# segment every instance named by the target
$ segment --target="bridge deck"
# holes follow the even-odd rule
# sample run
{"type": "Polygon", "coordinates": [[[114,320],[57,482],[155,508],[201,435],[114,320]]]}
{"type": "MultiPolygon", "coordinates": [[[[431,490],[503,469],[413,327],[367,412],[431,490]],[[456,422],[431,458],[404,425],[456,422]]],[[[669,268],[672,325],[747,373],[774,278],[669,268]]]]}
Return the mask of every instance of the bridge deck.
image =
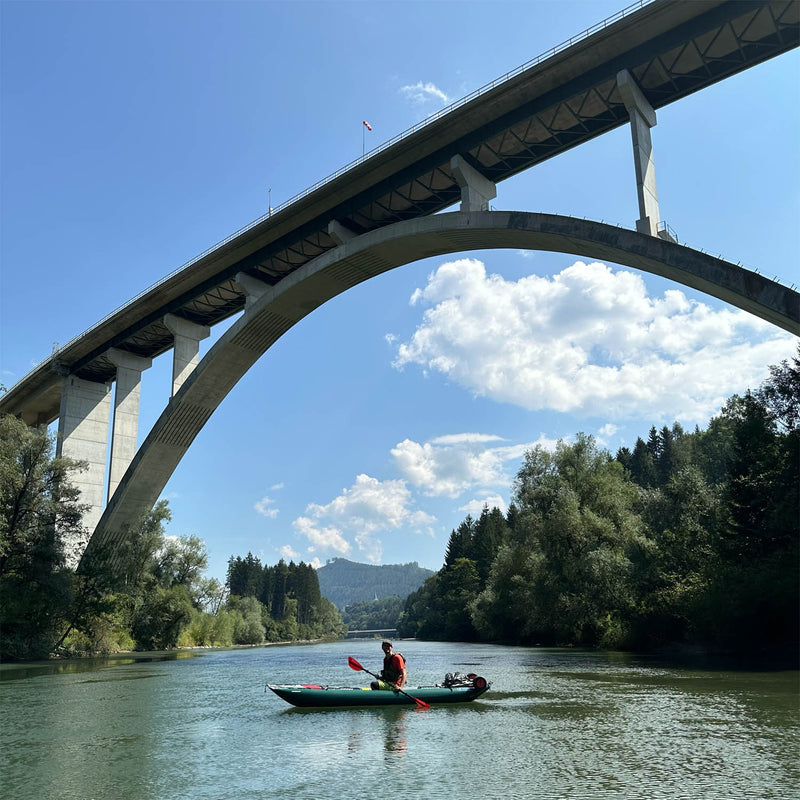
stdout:
{"type": "Polygon", "coordinates": [[[0,397],[0,412],[17,414],[30,423],[49,423],[59,415],[61,373],[96,381],[112,380],[117,369],[104,354],[112,346],[151,358],[171,348],[173,339],[162,318],[169,312],[203,325],[213,325],[243,309],[246,294],[233,278],[242,270],[271,286],[337,244],[327,233],[328,222],[336,220],[355,235],[441,210],[458,202],[461,193],[449,166],[451,157],[458,153],[489,179],[497,183],[629,121],[615,84],[618,71],[628,69],[655,110],[800,44],[800,4],[789,0],[697,0],[655,0],[572,45],[536,63],[423,126],[208,251],[66,345],[0,397]]]}

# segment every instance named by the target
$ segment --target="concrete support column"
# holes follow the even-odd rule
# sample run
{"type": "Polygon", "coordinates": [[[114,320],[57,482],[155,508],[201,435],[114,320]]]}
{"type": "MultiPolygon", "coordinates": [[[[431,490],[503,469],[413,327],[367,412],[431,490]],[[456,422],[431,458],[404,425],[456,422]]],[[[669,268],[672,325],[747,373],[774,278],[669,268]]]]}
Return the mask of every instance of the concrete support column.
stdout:
{"type": "Polygon", "coordinates": [[[112,424],[111,451],[108,492],[108,499],[112,497],[120,481],[135,455],[137,446],[141,372],[152,365],[152,359],[140,357],[112,347],[106,354],[111,362],[117,366],[114,409],[112,424]]]}
{"type": "MultiPolygon", "coordinates": [[[[110,387],[106,384],[85,380],[70,374],[63,379],[56,451],[56,455],[87,462],[88,469],[73,474],[73,483],[81,492],[80,502],[90,506],[83,518],[83,523],[91,534],[102,514],[104,497],[110,409],[110,387]]],[[[75,549],[76,543],[68,543],[68,553],[75,549]]]]}
{"type": "Polygon", "coordinates": [[[331,220],[328,225],[327,230],[328,235],[339,245],[341,245],[350,240],[356,237],[356,234],[348,229],[336,220],[331,220]]]}
{"type": "Polygon", "coordinates": [[[243,272],[238,272],[235,277],[235,281],[244,289],[246,296],[245,307],[245,311],[267,291],[271,288],[270,285],[251,276],[243,272]]]}
{"type": "Polygon", "coordinates": [[[164,318],[164,323],[174,337],[173,362],[173,375],[172,396],[174,396],[195,368],[199,362],[199,341],[210,336],[210,327],[198,325],[190,321],[172,314],[167,314],[164,318]]]}
{"type": "Polygon", "coordinates": [[[636,231],[658,237],[659,215],[651,134],[650,129],[658,123],[655,112],[628,71],[624,70],[617,73],[617,83],[620,94],[630,117],[636,179],[640,218],[636,221],[636,231]]]}
{"type": "Polygon", "coordinates": [[[458,184],[461,188],[461,211],[488,211],[490,201],[496,197],[496,184],[486,178],[469,164],[459,155],[451,157],[450,168],[458,184]]]}

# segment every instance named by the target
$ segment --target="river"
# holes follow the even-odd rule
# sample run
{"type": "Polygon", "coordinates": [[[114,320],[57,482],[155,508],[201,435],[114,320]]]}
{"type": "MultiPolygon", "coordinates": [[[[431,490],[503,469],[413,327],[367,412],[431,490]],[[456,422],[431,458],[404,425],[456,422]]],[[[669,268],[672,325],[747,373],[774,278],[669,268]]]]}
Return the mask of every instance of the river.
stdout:
{"type": "Polygon", "coordinates": [[[737,669],[706,664],[674,665],[652,657],[567,649],[518,648],[405,641],[396,644],[408,659],[409,685],[441,682],[447,672],[478,673],[492,683],[489,693],[471,705],[416,708],[296,710],[265,689],[265,682],[366,685],[370,677],[347,669],[348,654],[368,669],[379,670],[382,656],[378,641],[354,640],[334,643],[178,653],[160,656],[0,666],[0,795],[11,800],[213,800],[263,798],[366,800],[386,796],[424,800],[486,798],[617,798],[717,800],[800,798],[800,716],[797,671],[737,669]]]}

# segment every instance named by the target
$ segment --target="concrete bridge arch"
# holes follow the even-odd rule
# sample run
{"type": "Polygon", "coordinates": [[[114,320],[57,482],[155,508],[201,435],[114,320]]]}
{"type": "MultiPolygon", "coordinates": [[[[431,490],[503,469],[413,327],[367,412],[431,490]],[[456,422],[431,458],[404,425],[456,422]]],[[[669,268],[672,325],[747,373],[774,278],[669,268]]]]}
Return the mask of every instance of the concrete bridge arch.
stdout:
{"type": "Polygon", "coordinates": [[[95,529],[83,558],[99,545],[114,545],[153,506],[197,434],[238,381],[285,332],[316,308],[351,287],[394,268],[425,258],[478,249],[524,249],[560,252],[615,263],[658,275],[716,297],[800,336],[800,294],[758,274],[709,255],[651,235],[596,222],[564,216],[512,211],[462,211],[440,214],[404,221],[352,238],[296,270],[274,286],[263,285],[244,274],[236,277],[249,295],[245,312],[209,351],[167,405],[130,464],[95,529]]]}

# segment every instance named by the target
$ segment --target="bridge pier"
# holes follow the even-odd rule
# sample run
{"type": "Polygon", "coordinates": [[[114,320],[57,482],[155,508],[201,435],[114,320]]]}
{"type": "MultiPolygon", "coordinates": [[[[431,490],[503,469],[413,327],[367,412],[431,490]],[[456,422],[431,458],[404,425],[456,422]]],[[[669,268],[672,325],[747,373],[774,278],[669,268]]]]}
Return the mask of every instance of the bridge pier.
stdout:
{"type": "Polygon", "coordinates": [[[270,288],[268,284],[253,277],[244,272],[240,272],[235,275],[235,280],[244,290],[246,295],[245,306],[245,311],[265,293],[270,288]]]}
{"type": "Polygon", "coordinates": [[[108,499],[112,496],[135,454],[137,446],[141,372],[151,366],[152,360],[148,358],[143,358],[116,348],[111,348],[107,353],[109,360],[117,366],[114,409],[112,424],[111,455],[109,472],[108,499]]]}
{"type": "Polygon", "coordinates": [[[176,394],[185,381],[191,374],[199,362],[199,341],[206,338],[210,335],[210,327],[196,324],[184,318],[171,314],[166,314],[163,320],[166,327],[174,336],[173,361],[172,396],[176,394]]]}
{"type": "Polygon", "coordinates": [[[348,229],[346,227],[336,220],[332,220],[328,223],[327,232],[328,234],[339,246],[356,237],[356,234],[348,229]]]}
{"type": "Polygon", "coordinates": [[[461,211],[488,211],[490,201],[496,197],[496,184],[489,180],[473,167],[460,155],[451,157],[450,168],[457,183],[461,188],[461,211]]]}
{"type": "Polygon", "coordinates": [[[56,455],[86,462],[89,466],[86,470],[72,474],[72,482],[81,492],[80,502],[89,506],[83,517],[83,523],[90,533],[94,530],[103,512],[110,411],[110,385],[81,379],[73,374],[63,378],[56,450],[56,455]]]}
{"type": "Polygon", "coordinates": [[[630,118],[635,170],[640,217],[636,222],[636,232],[662,237],[670,241],[675,241],[666,231],[659,231],[660,221],[656,184],[652,140],[650,129],[657,124],[656,113],[627,69],[617,73],[617,87],[630,118]]]}

